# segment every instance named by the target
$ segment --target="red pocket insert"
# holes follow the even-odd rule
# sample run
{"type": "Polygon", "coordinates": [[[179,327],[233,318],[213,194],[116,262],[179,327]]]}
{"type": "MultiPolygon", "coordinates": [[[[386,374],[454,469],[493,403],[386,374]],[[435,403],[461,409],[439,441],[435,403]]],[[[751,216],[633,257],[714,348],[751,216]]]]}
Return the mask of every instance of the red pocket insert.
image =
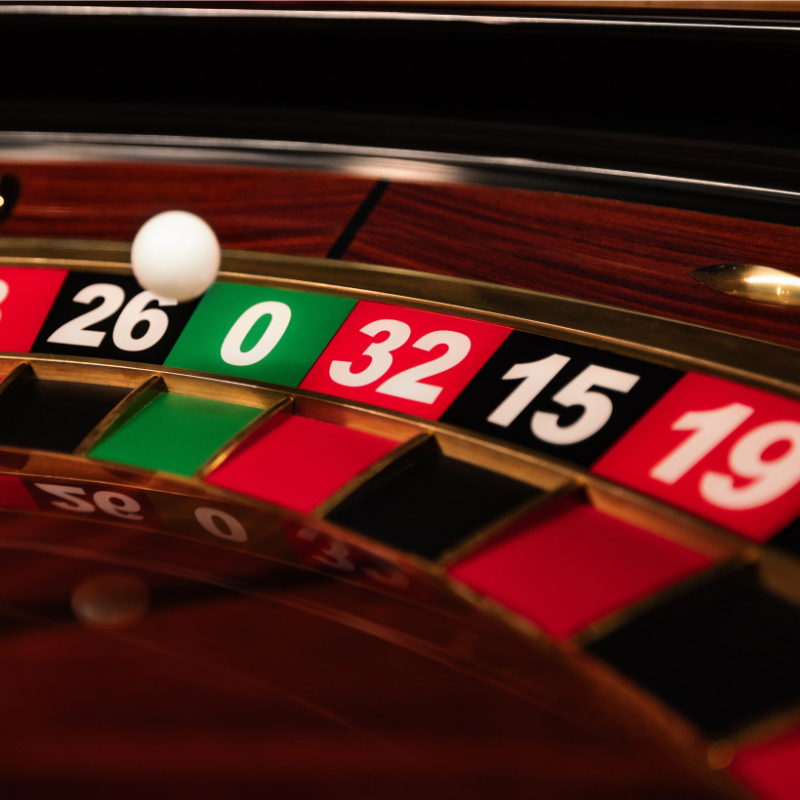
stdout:
{"type": "Polygon", "coordinates": [[[561,640],[569,638],[604,617],[698,572],[711,564],[707,557],[602,513],[572,498],[564,498],[549,505],[507,534],[451,568],[451,576],[527,618],[553,637],[561,640]]]}
{"type": "Polygon", "coordinates": [[[396,442],[329,423],[292,415],[263,435],[256,431],[251,444],[247,444],[206,479],[212,484],[307,514],[364,470],[397,447],[396,442]]]}

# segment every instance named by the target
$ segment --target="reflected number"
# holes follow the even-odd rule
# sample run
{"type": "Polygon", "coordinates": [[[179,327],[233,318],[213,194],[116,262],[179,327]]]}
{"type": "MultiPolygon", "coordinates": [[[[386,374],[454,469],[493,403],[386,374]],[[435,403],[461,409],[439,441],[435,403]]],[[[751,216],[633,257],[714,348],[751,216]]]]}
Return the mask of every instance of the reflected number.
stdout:
{"type": "Polygon", "coordinates": [[[247,542],[247,534],[242,524],[231,515],[221,510],[208,507],[200,507],[195,510],[194,515],[199,524],[208,532],[218,537],[234,542],[247,542]]]}
{"type": "Polygon", "coordinates": [[[131,497],[121,493],[103,490],[95,492],[92,496],[93,503],[86,499],[86,492],[82,487],[57,485],[41,483],[34,483],[36,487],[49,494],[59,498],[50,502],[55,508],[85,514],[94,513],[98,508],[109,515],[123,520],[136,521],[144,520],[144,516],[138,513],[141,509],[141,505],[131,497]]]}
{"type": "MultiPolygon", "coordinates": [[[[324,539],[326,547],[312,556],[313,560],[320,564],[345,573],[352,573],[356,571],[356,566],[352,559],[350,548],[341,541],[324,535],[310,528],[301,528],[297,533],[297,538],[314,543],[320,535],[324,539]]],[[[398,588],[407,588],[408,580],[403,573],[388,562],[373,558],[373,565],[360,567],[361,572],[377,582],[398,588]]]]}

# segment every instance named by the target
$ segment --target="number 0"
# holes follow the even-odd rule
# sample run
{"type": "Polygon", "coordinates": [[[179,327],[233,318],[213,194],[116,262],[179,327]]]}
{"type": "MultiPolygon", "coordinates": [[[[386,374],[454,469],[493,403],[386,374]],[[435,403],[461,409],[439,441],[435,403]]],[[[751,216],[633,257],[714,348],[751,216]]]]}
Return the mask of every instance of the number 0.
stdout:
{"type": "Polygon", "coordinates": [[[226,336],[221,348],[221,358],[228,364],[236,366],[250,366],[264,359],[276,346],[284,334],[291,320],[291,308],[284,303],[275,301],[266,301],[255,305],[246,310],[236,321],[226,336]],[[242,344],[258,320],[267,315],[272,317],[260,339],[250,350],[242,351],[242,344]]]}

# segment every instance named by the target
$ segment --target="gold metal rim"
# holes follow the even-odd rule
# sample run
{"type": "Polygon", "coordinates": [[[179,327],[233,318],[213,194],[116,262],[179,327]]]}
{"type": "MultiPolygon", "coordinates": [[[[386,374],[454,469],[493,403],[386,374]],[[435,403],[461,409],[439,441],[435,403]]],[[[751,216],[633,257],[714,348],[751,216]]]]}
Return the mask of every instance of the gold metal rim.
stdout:
{"type": "MultiPolygon", "coordinates": [[[[800,350],[683,322],[539,292],[390,267],[327,259],[230,250],[224,250],[220,280],[323,293],[402,305],[481,320],[568,341],[575,342],[681,369],[703,372],[800,399],[800,386],[787,376],[800,375],[800,350]]],[[[130,244],[117,242],[0,237],[0,263],[129,274],[130,244]]]]}

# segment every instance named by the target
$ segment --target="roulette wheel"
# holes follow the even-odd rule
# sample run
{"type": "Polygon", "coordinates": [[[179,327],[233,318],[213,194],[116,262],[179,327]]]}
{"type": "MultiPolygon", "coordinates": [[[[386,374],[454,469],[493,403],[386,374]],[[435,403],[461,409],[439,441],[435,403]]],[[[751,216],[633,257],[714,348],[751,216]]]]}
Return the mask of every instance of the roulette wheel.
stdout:
{"type": "MultiPolygon", "coordinates": [[[[751,53],[746,69],[790,63],[799,32],[790,11],[776,5],[766,15],[719,5],[720,16],[675,15],[666,4],[660,12],[466,8],[462,14],[431,7],[0,7],[11,57],[39,41],[61,95],[56,99],[30,74],[3,90],[0,142],[0,514],[3,717],[0,777],[6,796],[219,797],[463,796],[791,798],[800,792],[800,409],[796,203],[790,117],[755,136],[742,122],[724,144],[706,145],[732,118],[701,110],[659,140],[616,110],[623,132],[604,135],[600,106],[543,127],[498,117],[490,95],[518,91],[522,79],[468,100],[478,116],[458,123],[458,94],[441,94],[447,63],[480,45],[491,56],[573,48],[587,68],[601,49],[610,61],[681,54],[689,75],[701,56],[751,53]],[[130,270],[130,242],[147,218],[174,207],[200,215],[224,246],[219,280],[201,297],[179,303],[139,287],[130,270]],[[265,115],[260,94],[248,106],[235,78],[252,53],[301,57],[313,45],[316,64],[330,62],[331,108],[294,103],[265,115]],[[368,59],[398,51],[423,53],[428,82],[411,101],[391,80],[410,71],[368,59]],[[342,63],[367,58],[389,97],[371,100],[375,77],[336,93],[342,63]],[[182,68],[169,62],[171,41],[199,42],[189,59],[205,95],[181,84],[182,68]]],[[[297,91],[306,78],[302,64],[282,82],[297,91]]],[[[768,84],[744,111],[774,99],[768,84]]],[[[541,97],[549,115],[564,101],[541,97]]]]}

